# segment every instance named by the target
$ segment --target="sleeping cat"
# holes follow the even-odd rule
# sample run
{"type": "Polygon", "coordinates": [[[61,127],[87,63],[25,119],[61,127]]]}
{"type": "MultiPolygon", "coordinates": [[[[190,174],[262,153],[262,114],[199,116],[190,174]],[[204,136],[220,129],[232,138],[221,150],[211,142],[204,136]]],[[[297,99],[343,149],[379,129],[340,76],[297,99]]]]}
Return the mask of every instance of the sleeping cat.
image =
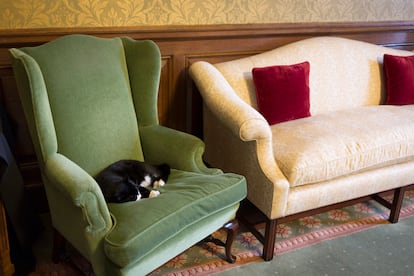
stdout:
{"type": "Polygon", "coordinates": [[[156,190],[160,187],[164,186],[170,173],[170,168],[167,164],[153,165],[135,160],[120,160],[110,165],[101,171],[95,178],[101,189],[105,198],[106,202],[118,203],[138,200],[142,198],[155,197],[161,194],[156,190]],[[149,185],[153,187],[153,189],[148,189],[149,185]]]}

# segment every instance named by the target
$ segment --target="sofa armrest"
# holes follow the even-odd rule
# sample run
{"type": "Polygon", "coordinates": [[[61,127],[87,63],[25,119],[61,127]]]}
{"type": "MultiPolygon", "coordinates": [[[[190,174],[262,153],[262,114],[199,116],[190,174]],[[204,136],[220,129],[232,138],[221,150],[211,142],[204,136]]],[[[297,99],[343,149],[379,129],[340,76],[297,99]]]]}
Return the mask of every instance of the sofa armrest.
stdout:
{"type": "MultiPolygon", "coordinates": [[[[72,209],[74,207],[79,207],[82,211],[83,217],[86,221],[88,232],[96,233],[101,231],[105,232],[112,227],[112,220],[106,202],[100,189],[94,178],[85,171],[63,155],[56,153],[47,159],[45,167],[45,176],[47,183],[44,185],[49,185],[60,194],[63,200],[58,205],[63,209],[72,209]],[[64,201],[74,204],[70,206],[64,206],[64,201]]],[[[64,220],[78,220],[80,217],[69,217],[65,216],[64,220]]]]}
{"type": "Polygon", "coordinates": [[[197,86],[207,107],[221,120],[232,133],[244,141],[258,140],[271,137],[271,131],[269,125],[264,117],[255,109],[243,101],[232,88],[221,73],[211,63],[200,61],[193,64],[190,68],[190,74],[197,86]]]}
{"type": "Polygon", "coordinates": [[[203,141],[192,135],[169,128],[158,125],[140,127],[140,136],[145,160],[150,163],[156,164],[167,163],[170,167],[181,170],[210,174],[218,174],[223,172],[218,169],[208,168],[204,163],[202,158],[203,156],[205,147],[203,141]]]}
{"type": "Polygon", "coordinates": [[[270,218],[282,216],[286,209],[289,190],[289,183],[276,163],[273,151],[273,144],[271,128],[265,118],[255,109],[241,99],[216,67],[204,61],[200,61],[193,64],[190,68],[190,73],[198,88],[209,111],[205,114],[209,117],[208,124],[215,130],[211,133],[205,133],[211,144],[210,148],[220,148],[220,150],[210,150],[209,157],[213,163],[219,162],[227,169],[246,176],[248,185],[248,198],[270,218]],[[213,126],[222,126],[230,131],[224,130],[213,126]]]}

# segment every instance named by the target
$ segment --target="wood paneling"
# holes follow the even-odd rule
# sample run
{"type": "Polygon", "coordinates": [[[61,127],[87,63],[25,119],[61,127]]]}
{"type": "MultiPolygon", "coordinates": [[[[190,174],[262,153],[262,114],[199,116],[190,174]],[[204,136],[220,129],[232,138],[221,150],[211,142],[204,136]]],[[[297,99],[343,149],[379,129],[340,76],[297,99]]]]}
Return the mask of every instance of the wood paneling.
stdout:
{"type": "Polygon", "coordinates": [[[188,68],[194,61],[203,60],[218,62],[243,57],[262,52],[298,40],[314,36],[338,36],[361,40],[385,46],[403,49],[414,49],[414,21],[400,22],[333,23],[240,25],[188,26],[176,27],[178,26],[111,28],[12,30],[0,30],[0,103],[12,119],[16,135],[16,158],[24,174],[27,186],[32,188],[31,180],[36,178],[36,164],[32,147],[18,97],[11,67],[8,49],[12,47],[34,46],[50,41],[63,35],[77,33],[89,34],[102,37],[129,36],[135,39],[152,39],[159,45],[162,55],[162,71],[158,104],[160,124],[201,136],[202,127],[201,108],[201,99],[188,74],[188,68]]]}
{"type": "Polygon", "coordinates": [[[8,238],[8,233],[6,215],[2,201],[0,200],[0,276],[4,276],[13,275],[14,269],[14,267],[10,259],[10,250],[8,238]]]}

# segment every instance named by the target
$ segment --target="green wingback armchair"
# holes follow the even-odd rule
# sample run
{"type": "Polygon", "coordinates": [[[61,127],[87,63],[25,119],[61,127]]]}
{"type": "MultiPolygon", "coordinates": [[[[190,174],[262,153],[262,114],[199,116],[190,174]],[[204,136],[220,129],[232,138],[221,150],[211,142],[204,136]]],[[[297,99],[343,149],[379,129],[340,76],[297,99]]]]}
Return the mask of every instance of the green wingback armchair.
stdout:
{"type": "MultiPolygon", "coordinates": [[[[234,219],[239,203],[246,195],[246,185],[244,177],[234,174],[224,174],[220,170],[207,168],[202,161],[204,143],[194,136],[158,125],[157,100],[161,63],[160,51],[153,41],[138,41],[128,38],[100,38],[84,35],[68,35],[39,46],[10,50],[19,93],[40,167],[49,205],[53,228],[89,260],[96,275],[142,275],[150,272],[234,219]],[[173,170],[159,197],[118,204],[107,204],[93,177],[106,166],[121,159],[135,159],[156,164],[163,162],[168,163],[173,170]]],[[[226,249],[228,260],[234,261],[229,254],[232,240],[228,238],[226,249]]],[[[234,232],[230,231],[229,236],[234,236],[234,232]]]]}

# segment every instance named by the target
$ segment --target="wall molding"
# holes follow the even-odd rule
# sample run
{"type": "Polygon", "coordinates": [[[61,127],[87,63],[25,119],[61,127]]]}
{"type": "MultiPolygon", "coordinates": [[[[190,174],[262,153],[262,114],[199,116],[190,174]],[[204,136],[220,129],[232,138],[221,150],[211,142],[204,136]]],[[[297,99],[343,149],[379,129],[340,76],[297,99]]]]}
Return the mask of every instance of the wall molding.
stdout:
{"type": "Polygon", "coordinates": [[[307,23],[277,23],[255,24],[235,24],[213,25],[183,25],[120,27],[90,27],[68,28],[48,28],[26,29],[0,29],[0,45],[8,41],[15,43],[40,42],[49,41],[57,37],[68,34],[77,33],[85,33],[100,36],[117,36],[121,34],[126,35],[130,34],[133,37],[139,37],[158,40],[196,39],[232,37],[237,37],[246,36],[251,37],[290,34],[310,34],[319,35],[336,33],[334,34],[371,33],[402,31],[412,31],[414,25],[414,21],[371,21],[369,22],[329,22],[307,23]]]}

